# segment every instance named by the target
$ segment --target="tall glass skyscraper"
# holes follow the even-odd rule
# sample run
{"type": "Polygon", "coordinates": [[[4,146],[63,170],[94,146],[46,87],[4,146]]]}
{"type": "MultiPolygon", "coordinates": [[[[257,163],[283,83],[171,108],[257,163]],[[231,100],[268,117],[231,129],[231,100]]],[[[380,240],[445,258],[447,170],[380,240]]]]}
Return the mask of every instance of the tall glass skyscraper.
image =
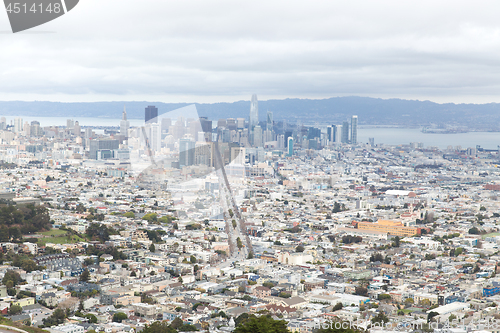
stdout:
{"type": "Polygon", "coordinates": [[[153,122],[157,122],[158,113],[158,109],[154,106],[148,106],[145,110],[145,122],[147,123],[153,120],[153,122]]]}
{"type": "Polygon", "coordinates": [[[357,144],[357,133],[358,121],[358,117],[357,115],[353,115],[351,119],[351,144],[357,144]]]}
{"type": "Polygon", "coordinates": [[[270,110],[269,112],[268,110],[267,115],[266,130],[268,131],[272,131],[273,127],[273,114],[270,110]]]}
{"type": "Polygon", "coordinates": [[[337,127],[336,125],[332,125],[327,127],[327,141],[330,142],[337,142],[337,127]]]}
{"type": "Polygon", "coordinates": [[[252,131],[257,124],[258,126],[258,121],[259,117],[258,112],[258,104],[257,95],[255,94],[252,95],[250,111],[249,126],[249,130],[252,131]]]}
{"type": "Polygon", "coordinates": [[[349,123],[346,121],[344,121],[342,125],[341,132],[341,142],[344,143],[348,143],[349,141],[349,123]]]}
{"type": "Polygon", "coordinates": [[[288,140],[288,148],[287,146],[288,152],[288,156],[293,156],[294,150],[294,141],[292,137],[289,137],[288,140]]]}

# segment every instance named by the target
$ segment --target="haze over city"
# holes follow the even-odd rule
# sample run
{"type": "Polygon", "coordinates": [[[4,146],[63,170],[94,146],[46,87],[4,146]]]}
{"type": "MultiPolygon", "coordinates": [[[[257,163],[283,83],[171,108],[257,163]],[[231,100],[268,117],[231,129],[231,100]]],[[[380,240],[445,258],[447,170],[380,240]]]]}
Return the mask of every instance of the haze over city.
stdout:
{"type": "Polygon", "coordinates": [[[0,333],[398,333],[499,333],[500,324],[500,94],[500,3],[456,1],[332,1],[124,0],[4,0],[6,14],[0,17],[0,281],[0,333]]]}
{"type": "MultiPolygon", "coordinates": [[[[428,100],[436,102],[473,103],[499,102],[500,60],[496,55],[500,48],[500,24],[496,16],[500,5],[494,1],[483,1],[480,6],[468,1],[411,2],[389,1],[361,1],[351,2],[255,1],[240,3],[229,1],[178,1],[144,0],[139,4],[132,0],[87,0],[80,3],[77,10],[37,28],[14,35],[2,34],[0,100],[70,101],[75,102],[95,101],[226,102],[245,100],[254,92],[260,93],[261,100],[291,98],[324,98],[340,96],[358,96],[428,100]]],[[[0,31],[9,30],[7,16],[3,14],[0,31]]]]}

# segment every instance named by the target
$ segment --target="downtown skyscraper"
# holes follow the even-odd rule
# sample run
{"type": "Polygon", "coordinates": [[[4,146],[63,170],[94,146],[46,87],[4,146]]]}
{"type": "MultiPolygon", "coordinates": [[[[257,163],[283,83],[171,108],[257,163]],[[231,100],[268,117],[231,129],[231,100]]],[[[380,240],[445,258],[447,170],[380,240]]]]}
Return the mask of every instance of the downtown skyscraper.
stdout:
{"type": "Polygon", "coordinates": [[[257,96],[258,95],[254,94],[252,96],[250,109],[249,126],[249,130],[252,131],[256,125],[258,125],[259,116],[258,111],[258,103],[257,96]]]}
{"type": "Polygon", "coordinates": [[[357,115],[353,115],[351,119],[351,138],[350,143],[353,144],[357,144],[357,135],[358,121],[358,117],[357,115]]]}
{"type": "Polygon", "coordinates": [[[344,143],[349,143],[349,123],[346,121],[344,121],[341,128],[341,142],[344,143]]]}
{"type": "Polygon", "coordinates": [[[122,115],[122,119],[120,122],[120,135],[125,136],[123,137],[128,138],[128,131],[130,127],[130,123],[127,119],[127,115],[125,105],[124,108],[122,115]]]}
{"type": "Polygon", "coordinates": [[[151,121],[156,123],[157,121],[158,113],[158,109],[154,106],[148,106],[145,110],[145,122],[147,123],[151,121]]]}

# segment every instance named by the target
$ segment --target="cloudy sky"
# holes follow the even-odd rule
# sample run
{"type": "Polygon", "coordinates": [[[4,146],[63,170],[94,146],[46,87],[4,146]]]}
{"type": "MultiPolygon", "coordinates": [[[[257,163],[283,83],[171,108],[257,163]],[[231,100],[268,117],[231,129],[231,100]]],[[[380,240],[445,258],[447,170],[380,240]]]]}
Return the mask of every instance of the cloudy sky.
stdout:
{"type": "Polygon", "coordinates": [[[47,24],[22,33],[12,34],[5,11],[0,11],[0,100],[100,101],[139,100],[170,102],[211,102],[250,99],[251,93],[257,93],[260,99],[283,98],[321,98],[352,95],[388,98],[426,99],[439,102],[474,103],[500,102],[500,3],[496,1],[482,1],[480,6],[472,1],[305,1],[163,0],[80,0],[79,5],[66,15],[47,24]]]}

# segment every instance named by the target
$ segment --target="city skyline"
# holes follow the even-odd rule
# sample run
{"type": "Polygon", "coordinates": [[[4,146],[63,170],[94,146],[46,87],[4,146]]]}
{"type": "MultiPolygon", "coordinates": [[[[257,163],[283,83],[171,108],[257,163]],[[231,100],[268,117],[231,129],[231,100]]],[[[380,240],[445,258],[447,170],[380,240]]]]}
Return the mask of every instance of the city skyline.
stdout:
{"type": "Polygon", "coordinates": [[[178,333],[189,332],[226,333],[258,332],[275,333],[351,333],[409,332],[499,333],[500,307],[500,115],[500,40],[499,1],[486,0],[478,4],[462,0],[406,2],[391,0],[346,2],[324,1],[140,0],[43,0],[26,3],[4,0],[6,15],[0,19],[0,229],[0,304],[2,331],[15,330],[22,333],[178,333]]]}

